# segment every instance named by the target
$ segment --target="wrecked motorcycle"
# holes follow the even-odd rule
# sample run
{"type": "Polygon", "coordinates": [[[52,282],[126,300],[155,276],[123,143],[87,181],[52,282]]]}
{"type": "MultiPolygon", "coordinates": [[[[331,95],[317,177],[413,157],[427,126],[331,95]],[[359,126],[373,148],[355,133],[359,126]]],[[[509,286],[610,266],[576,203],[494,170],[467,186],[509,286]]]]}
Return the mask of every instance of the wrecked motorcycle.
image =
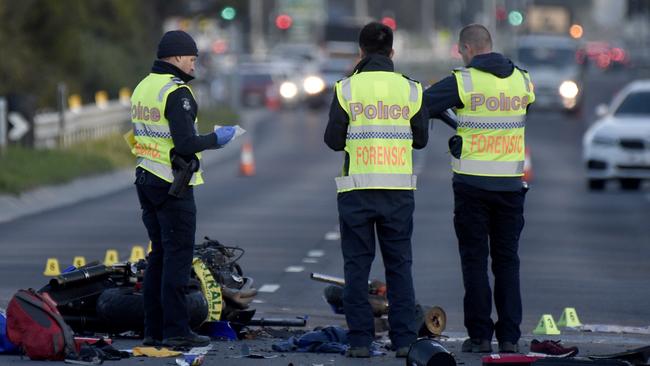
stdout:
{"type": "MultiPolygon", "coordinates": [[[[145,258],[136,263],[124,262],[109,266],[97,263],[92,263],[55,277],[38,292],[46,292],[57,302],[57,306],[65,321],[78,333],[100,333],[119,334],[131,331],[140,335],[144,327],[144,309],[142,287],[146,263],[145,258]]],[[[245,277],[238,261],[244,254],[243,248],[226,246],[207,237],[204,243],[195,246],[191,279],[185,289],[186,300],[189,316],[190,327],[196,329],[207,321],[225,320],[240,326],[249,324],[256,310],[250,308],[250,304],[258,292],[253,286],[253,278],[245,277]]]]}

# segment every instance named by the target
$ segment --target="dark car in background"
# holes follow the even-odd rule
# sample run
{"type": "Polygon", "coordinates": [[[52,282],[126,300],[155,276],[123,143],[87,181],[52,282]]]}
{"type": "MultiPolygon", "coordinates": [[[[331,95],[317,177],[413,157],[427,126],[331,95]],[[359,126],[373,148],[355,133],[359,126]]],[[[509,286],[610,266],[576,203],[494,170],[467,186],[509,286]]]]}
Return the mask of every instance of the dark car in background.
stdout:
{"type": "Polygon", "coordinates": [[[241,71],[241,89],[242,105],[250,107],[265,105],[269,91],[269,90],[274,84],[273,78],[270,72],[259,69],[259,70],[250,69],[241,71]]]}
{"type": "Polygon", "coordinates": [[[515,51],[517,64],[528,71],[534,85],[536,98],[535,105],[537,109],[557,109],[569,112],[579,112],[582,102],[584,93],[583,88],[584,68],[576,60],[576,54],[580,48],[578,42],[568,36],[552,35],[541,35],[534,34],[519,37],[515,51]]]}

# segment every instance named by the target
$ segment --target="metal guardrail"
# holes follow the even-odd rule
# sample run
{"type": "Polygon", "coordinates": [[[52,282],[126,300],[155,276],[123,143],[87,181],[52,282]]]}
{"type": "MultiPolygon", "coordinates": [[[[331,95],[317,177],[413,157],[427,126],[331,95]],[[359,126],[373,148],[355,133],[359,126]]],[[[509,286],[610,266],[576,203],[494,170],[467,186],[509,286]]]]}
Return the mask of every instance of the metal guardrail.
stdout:
{"type": "Polygon", "coordinates": [[[124,131],[130,122],[130,105],[116,100],[108,102],[101,106],[95,104],[82,106],[74,110],[66,110],[63,115],[63,123],[61,119],[62,114],[58,112],[52,112],[37,114],[34,118],[34,148],[43,148],[67,147],[78,142],[100,138],[107,135],[124,131]]]}

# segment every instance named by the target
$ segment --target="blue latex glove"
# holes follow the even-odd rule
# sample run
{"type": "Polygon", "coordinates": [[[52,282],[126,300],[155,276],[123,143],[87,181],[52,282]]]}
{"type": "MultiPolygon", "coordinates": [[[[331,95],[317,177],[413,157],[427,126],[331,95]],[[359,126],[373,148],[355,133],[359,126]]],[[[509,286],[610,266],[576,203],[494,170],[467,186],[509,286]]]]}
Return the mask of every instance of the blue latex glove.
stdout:
{"type": "Polygon", "coordinates": [[[216,129],[215,132],[217,139],[217,144],[221,146],[227,144],[233,137],[235,133],[235,128],[231,126],[223,126],[216,129]]]}

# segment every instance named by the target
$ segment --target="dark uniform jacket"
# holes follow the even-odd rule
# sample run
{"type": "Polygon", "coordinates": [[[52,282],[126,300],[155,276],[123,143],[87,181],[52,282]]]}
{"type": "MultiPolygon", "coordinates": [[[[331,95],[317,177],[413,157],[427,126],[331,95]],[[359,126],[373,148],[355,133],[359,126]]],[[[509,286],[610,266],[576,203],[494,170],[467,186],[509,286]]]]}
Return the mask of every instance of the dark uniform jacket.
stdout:
{"type": "MultiPolygon", "coordinates": [[[[214,132],[204,135],[199,135],[195,129],[194,122],[198,112],[198,106],[191,92],[186,88],[180,88],[169,94],[166,102],[164,114],[169,122],[170,131],[174,145],[174,151],[178,154],[182,156],[187,160],[191,159],[193,154],[209,149],[215,149],[220,147],[217,143],[216,136],[214,132]]],[[[151,72],[157,74],[171,74],[179,78],[186,83],[194,79],[192,76],[185,73],[174,65],[164,61],[156,60],[152,67],[151,72]]],[[[147,178],[147,183],[158,183],[162,185],[168,185],[170,184],[150,173],[147,178]]]]}

